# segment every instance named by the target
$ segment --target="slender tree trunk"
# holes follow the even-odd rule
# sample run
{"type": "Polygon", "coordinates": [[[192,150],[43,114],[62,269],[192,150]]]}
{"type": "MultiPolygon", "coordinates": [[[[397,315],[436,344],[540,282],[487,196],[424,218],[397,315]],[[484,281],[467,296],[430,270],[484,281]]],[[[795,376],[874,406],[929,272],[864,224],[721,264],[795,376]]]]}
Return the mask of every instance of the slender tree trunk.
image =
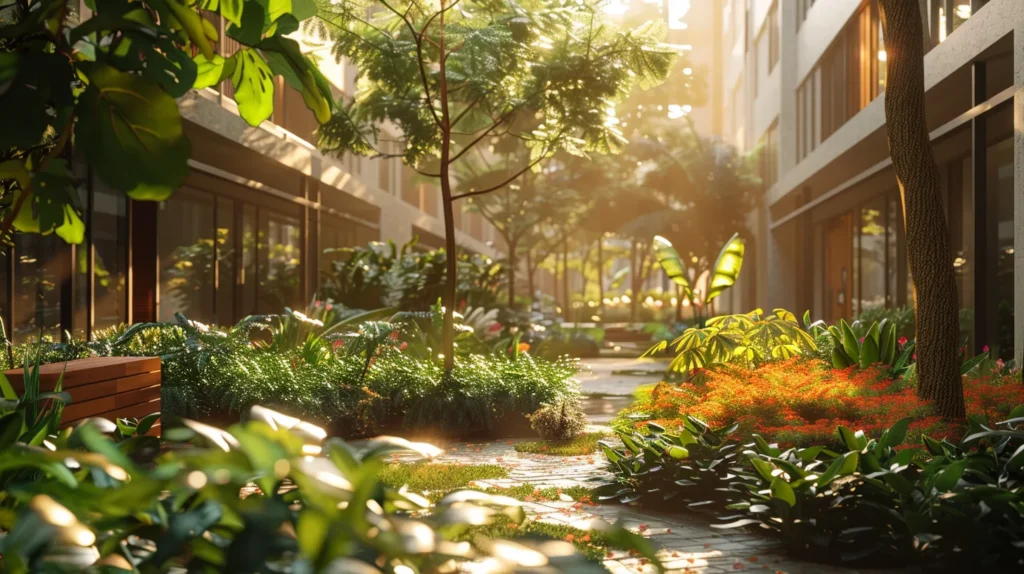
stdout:
{"type": "Polygon", "coordinates": [[[530,249],[525,252],[526,262],[528,296],[532,306],[535,301],[535,296],[536,292],[535,287],[535,271],[536,269],[532,261],[532,249],[530,249]]]}
{"type": "Polygon", "coordinates": [[[639,287],[638,284],[639,267],[638,262],[638,244],[636,240],[631,240],[630,263],[630,282],[631,286],[630,309],[630,322],[636,322],[637,318],[637,295],[639,287]]]}
{"type": "Polygon", "coordinates": [[[602,233],[598,239],[597,244],[597,275],[599,291],[598,300],[599,315],[603,311],[604,307],[604,267],[603,246],[604,234],[602,233]]]}
{"type": "Polygon", "coordinates": [[[509,308],[514,309],[516,292],[515,288],[516,274],[518,262],[517,257],[516,240],[507,241],[505,242],[508,246],[508,295],[508,304],[509,308]]]}
{"type": "Polygon", "coordinates": [[[909,265],[917,294],[916,327],[918,394],[934,403],[939,414],[947,419],[960,420],[966,416],[957,347],[959,335],[957,294],[948,231],[942,205],[939,170],[936,165],[927,127],[925,111],[923,35],[918,3],[904,0],[879,0],[887,59],[887,81],[885,97],[885,110],[890,151],[903,202],[909,265]]]}
{"type": "Polygon", "coordinates": [[[676,295],[675,318],[677,323],[682,322],[683,316],[683,294],[681,286],[677,285],[675,289],[676,295]]]}
{"type": "Polygon", "coordinates": [[[562,263],[563,275],[562,279],[563,303],[563,318],[568,318],[570,313],[569,309],[571,305],[571,299],[569,285],[568,248],[568,239],[563,243],[562,258],[562,263]]]}
{"type": "Polygon", "coordinates": [[[455,228],[451,184],[449,178],[451,135],[450,118],[447,97],[445,54],[445,31],[444,16],[446,0],[440,0],[439,32],[440,70],[440,92],[442,136],[439,173],[443,200],[446,235],[446,281],[443,300],[444,306],[444,313],[442,335],[442,349],[445,371],[450,372],[454,366],[454,310],[456,305],[457,269],[457,257],[455,237],[455,228]]]}

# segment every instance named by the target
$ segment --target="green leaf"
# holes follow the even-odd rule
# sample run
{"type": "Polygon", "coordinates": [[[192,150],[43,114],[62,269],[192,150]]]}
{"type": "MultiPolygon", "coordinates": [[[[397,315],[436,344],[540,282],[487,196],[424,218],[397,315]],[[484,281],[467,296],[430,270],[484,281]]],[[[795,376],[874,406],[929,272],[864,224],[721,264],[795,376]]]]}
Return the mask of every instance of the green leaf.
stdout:
{"type": "Polygon", "coordinates": [[[199,12],[191,7],[181,4],[175,0],[159,0],[165,3],[169,10],[182,26],[189,39],[207,59],[212,59],[215,53],[209,41],[204,25],[204,19],[200,16],[199,12]]]}
{"type": "Polygon", "coordinates": [[[854,364],[851,358],[839,347],[833,347],[831,354],[831,357],[833,368],[838,369],[845,369],[854,364]]]}
{"type": "Polygon", "coordinates": [[[764,480],[769,482],[773,481],[775,477],[773,474],[775,467],[763,459],[756,457],[751,457],[750,460],[756,471],[761,475],[764,480]]]}
{"type": "Polygon", "coordinates": [[[869,334],[869,335],[865,337],[860,350],[859,364],[861,368],[866,368],[880,361],[880,352],[876,339],[869,334]]]}
{"type": "Polygon", "coordinates": [[[19,398],[17,394],[9,380],[4,373],[0,370],[0,391],[2,391],[3,398],[9,400],[15,401],[19,398]]]}
{"type": "Polygon", "coordinates": [[[937,474],[933,483],[933,487],[940,492],[948,492],[955,488],[966,469],[966,461],[961,460],[952,463],[948,465],[941,471],[937,474]]]}
{"type": "Polygon", "coordinates": [[[316,68],[302,53],[298,43],[291,39],[276,36],[260,42],[260,48],[266,56],[272,72],[283,76],[290,86],[300,92],[307,108],[311,110],[319,123],[323,124],[330,120],[332,108],[331,92],[322,93],[319,85],[314,75],[316,68]]]}
{"type": "Polygon", "coordinates": [[[981,353],[963,362],[960,369],[961,375],[965,375],[969,373],[983,362],[989,357],[988,353],[981,353]]]}
{"type": "Polygon", "coordinates": [[[164,200],[178,187],[182,185],[188,174],[189,143],[184,134],[176,102],[156,83],[139,75],[125,73],[103,63],[84,63],[80,65],[90,84],[80,97],[78,107],[78,122],[75,129],[76,147],[82,150],[99,177],[107,184],[126,193],[135,200],[164,200]]]}
{"type": "Polygon", "coordinates": [[[243,8],[244,3],[243,0],[220,0],[219,11],[222,16],[228,21],[236,25],[240,26],[242,22],[243,8]]]}
{"type": "Polygon", "coordinates": [[[688,280],[686,276],[686,267],[680,256],[673,246],[671,242],[660,235],[654,237],[653,242],[653,247],[657,262],[662,268],[668,278],[684,289],[684,297],[691,297],[691,288],[688,280]]]}
{"type": "Polygon", "coordinates": [[[853,432],[848,428],[844,426],[839,426],[838,429],[839,433],[845,444],[850,451],[861,451],[866,446],[867,440],[862,431],[853,432]]]}
{"type": "Polygon", "coordinates": [[[139,422],[136,431],[137,435],[145,435],[161,417],[161,413],[156,412],[145,416],[139,422]]]}
{"type": "Polygon", "coordinates": [[[882,332],[882,340],[880,346],[880,354],[881,352],[880,362],[891,366],[896,358],[897,345],[896,326],[893,324],[887,324],[885,329],[882,332]]]}
{"type": "Polygon", "coordinates": [[[847,355],[856,363],[860,363],[860,345],[849,324],[844,320],[840,320],[840,326],[839,326],[842,336],[842,346],[847,355]]]}
{"type": "Polygon", "coordinates": [[[232,77],[232,81],[235,92],[235,100],[238,105],[240,115],[248,123],[253,126],[257,126],[272,115],[273,111],[274,88],[273,75],[267,63],[259,53],[252,49],[246,48],[237,53],[235,57],[238,61],[232,77]]]}
{"type": "Polygon", "coordinates": [[[793,489],[780,475],[772,481],[770,489],[772,497],[786,502],[791,507],[796,505],[796,497],[793,489]]]}
{"type": "Polygon", "coordinates": [[[680,460],[689,457],[689,451],[682,447],[673,445],[666,448],[666,453],[674,459],[680,460]]]}
{"type": "Polygon", "coordinates": [[[219,55],[215,55],[212,60],[207,60],[201,53],[195,57],[195,61],[197,68],[197,75],[194,87],[196,89],[202,89],[218,85],[233,74],[237,62],[234,56],[226,59],[219,55]]]}
{"type": "Polygon", "coordinates": [[[911,418],[907,417],[898,421],[884,432],[879,442],[879,446],[891,448],[903,443],[906,437],[906,435],[911,418]]]}
{"type": "Polygon", "coordinates": [[[707,295],[705,299],[708,303],[718,296],[725,290],[734,285],[742,268],[745,250],[745,242],[737,233],[726,243],[719,255],[713,267],[707,295]]]}
{"type": "Polygon", "coordinates": [[[260,42],[266,22],[264,6],[255,0],[246,0],[242,14],[241,21],[230,26],[227,31],[228,35],[234,38],[244,45],[251,46],[258,44],[260,42]]]}

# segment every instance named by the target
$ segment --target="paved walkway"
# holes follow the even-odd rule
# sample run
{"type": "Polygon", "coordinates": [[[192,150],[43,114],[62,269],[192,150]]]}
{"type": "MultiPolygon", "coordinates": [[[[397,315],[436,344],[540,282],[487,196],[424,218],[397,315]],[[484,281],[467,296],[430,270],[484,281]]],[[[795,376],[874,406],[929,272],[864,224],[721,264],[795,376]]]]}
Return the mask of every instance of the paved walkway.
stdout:
{"type": "Polygon", "coordinates": [[[656,383],[660,380],[670,361],[661,359],[594,358],[581,361],[583,370],[578,377],[584,394],[584,409],[593,424],[607,424],[620,411],[632,403],[634,391],[640,386],[656,383]]]}
{"type": "MultiPolygon", "coordinates": [[[[864,574],[876,571],[841,568],[792,560],[785,553],[776,540],[748,530],[717,530],[700,516],[693,514],[664,514],[641,508],[616,504],[593,505],[571,500],[524,502],[527,513],[536,520],[567,524],[587,530],[591,518],[599,517],[611,523],[621,519],[625,526],[647,537],[659,549],[660,557],[670,572],[692,574],[746,571],[794,574],[864,574]]],[[[564,457],[519,453],[514,450],[514,440],[481,443],[461,443],[437,444],[446,450],[436,461],[467,464],[500,464],[509,469],[509,478],[475,482],[478,487],[505,487],[529,483],[537,488],[582,486],[593,487],[611,476],[604,469],[607,462],[603,455],[564,457]]],[[[613,371],[629,369],[663,369],[668,362],[630,359],[596,359],[583,362],[592,366],[580,378],[584,392],[599,395],[591,398],[591,421],[599,424],[612,418],[606,414],[618,403],[628,404],[635,387],[659,381],[660,375],[615,375],[613,371]]],[[[603,564],[614,574],[654,572],[654,568],[623,552],[614,552],[603,564]]]]}

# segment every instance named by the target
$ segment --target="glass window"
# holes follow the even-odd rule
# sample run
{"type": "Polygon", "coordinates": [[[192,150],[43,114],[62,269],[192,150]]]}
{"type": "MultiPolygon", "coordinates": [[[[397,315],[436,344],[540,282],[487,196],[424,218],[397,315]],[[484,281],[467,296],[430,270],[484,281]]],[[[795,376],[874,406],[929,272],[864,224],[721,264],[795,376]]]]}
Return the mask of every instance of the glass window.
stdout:
{"type": "Polygon", "coordinates": [[[190,319],[210,324],[215,321],[214,305],[215,283],[214,246],[214,201],[210,195],[188,188],[178,189],[167,201],[160,204],[158,219],[158,232],[157,247],[159,266],[159,320],[164,321],[174,321],[175,312],[180,312],[190,319]]]}
{"type": "Polygon", "coordinates": [[[766,22],[768,39],[768,74],[772,73],[780,58],[780,36],[778,12],[778,5],[776,1],[772,6],[769,11],[766,22]]]}
{"type": "Polygon", "coordinates": [[[886,305],[886,242],[887,232],[883,199],[879,198],[861,208],[859,231],[860,236],[858,257],[859,261],[859,279],[860,283],[858,307],[859,312],[886,305]]]}
{"type": "Polygon", "coordinates": [[[242,227],[241,231],[242,253],[239,274],[237,280],[240,292],[241,309],[238,314],[243,317],[248,315],[257,313],[257,246],[260,240],[257,230],[256,211],[254,206],[246,204],[242,209],[242,227]]]}
{"type": "Polygon", "coordinates": [[[990,344],[995,354],[1007,360],[1013,358],[1014,342],[1014,151],[1013,139],[1009,138],[988,148],[988,191],[989,209],[995,212],[988,218],[996,224],[990,235],[994,241],[990,254],[994,276],[994,284],[989,286],[988,295],[995,300],[988,303],[996,306],[995,338],[990,344]]]}
{"type": "Polygon", "coordinates": [[[54,234],[49,235],[27,234],[14,234],[14,298],[12,340],[16,344],[46,336],[59,340],[61,333],[61,283],[68,277],[70,269],[67,258],[70,254],[70,247],[54,234]]]}
{"type": "Polygon", "coordinates": [[[235,227],[235,202],[229,199],[217,197],[216,221],[217,262],[216,271],[216,313],[217,323],[224,326],[232,324],[242,317],[235,317],[234,302],[234,296],[236,283],[235,266],[236,257],[237,231],[235,227]]]}
{"type": "Polygon", "coordinates": [[[285,307],[296,308],[302,305],[301,296],[301,227],[298,219],[265,209],[259,209],[260,227],[260,240],[258,248],[258,277],[259,281],[257,310],[261,313],[278,313],[283,311],[285,307]]]}
{"type": "MultiPolygon", "coordinates": [[[[93,332],[115,326],[127,321],[127,246],[129,240],[127,226],[127,201],[123,193],[112,190],[94,177],[93,185],[92,216],[90,232],[94,254],[93,298],[94,310],[93,332]]],[[[80,252],[86,251],[80,248],[80,252]]]]}

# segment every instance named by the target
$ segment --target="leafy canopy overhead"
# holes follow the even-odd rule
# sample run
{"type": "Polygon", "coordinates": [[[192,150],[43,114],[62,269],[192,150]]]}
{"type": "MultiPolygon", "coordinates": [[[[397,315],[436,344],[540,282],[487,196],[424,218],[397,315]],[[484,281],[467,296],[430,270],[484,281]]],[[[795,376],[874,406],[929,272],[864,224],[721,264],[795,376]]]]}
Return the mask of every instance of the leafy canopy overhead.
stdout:
{"type": "Polygon", "coordinates": [[[528,166],[532,167],[559,149],[581,157],[591,151],[614,152],[626,142],[614,119],[614,106],[636,87],[647,88],[665,79],[676,52],[662,42],[664,24],[652,22],[625,32],[607,22],[594,2],[587,0],[454,0],[441,11],[437,2],[421,0],[405,1],[334,0],[320,5],[317,29],[334,40],[333,55],[349,59],[358,68],[358,94],[321,129],[321,147],[336,152],[350,150],[363,155],[381,154],[380,122],[391,121],[402,133],[399,153],[407,163],[423,168],[438,156],[445,134],[442,119],[447,106],[453,148],[451,163],[480,143],[490,144],[492,136],[507,135],[520,139],[530,151],[528,166]],[[442,58],[446,69],[446,91],[442,94],[440,73],[442,58]]]}
{"type": "Polygon", "coordinates": [[[317,6],[309,0],[85,0],[91,15],[83,19],[77,13],[77,3],[64,0],[3,0],[0,9],[0,240],[11,230],[57,235],[74,244],[84,239],[84,224],[69,159],[71,147],[82,152],[96,176],[110,187],[138,200],[164,200],[186,180],[190,147],[175,100],[193,89],[202,89],[230,79],[242,118],[255,127],[273,113],[275,75],[280,75],[298,92],[320,122],[329,120],[334,106],[330,87],[311,60],[302,53],[298,43],[285,35],[298,30],[300,21],[314,16],[317,6]],[[220,34],[203,12],[222,15],[237,51],[223,56],[216,49],[220,34]]]}

